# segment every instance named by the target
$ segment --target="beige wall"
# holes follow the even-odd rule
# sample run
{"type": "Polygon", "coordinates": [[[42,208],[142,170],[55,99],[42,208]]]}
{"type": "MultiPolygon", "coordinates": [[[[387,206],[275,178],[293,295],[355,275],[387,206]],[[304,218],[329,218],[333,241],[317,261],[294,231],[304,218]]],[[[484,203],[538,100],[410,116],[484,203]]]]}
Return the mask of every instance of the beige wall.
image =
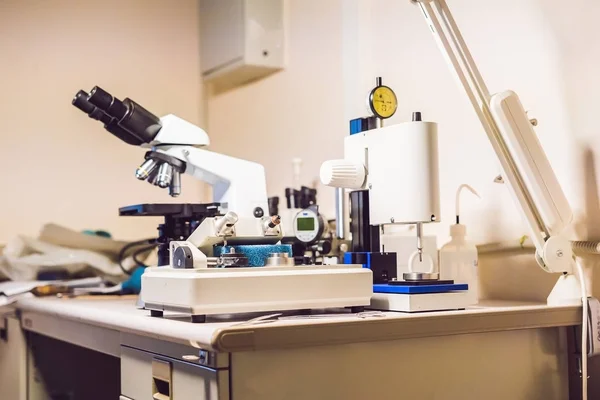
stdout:
{"type": "MultiPolygon", "coordinates": [[[[161,0],[93,1],[61,0],[3,0],[0,4],[0,88],[1,92],[0,167],[2,174],[2,196],[0,211],[0,244],[18,232],[35,236],[43,223],[52,221],[77,229],[90,228],[111,230],[118,237],[133,238],[155,235],[156,220],[118,218],[117,210],[120,206],[144,202],[172,202],[167,192],[134,179],[134,170],[143,159],[144,150],[127,145],[103,130],[102,125],[90,119],[70,104],[73,95],[80,89],[88,90],[97,84],[120,98],[130,97],[158,115],[172,112],[194,123],[200,123],[202,115],[200,79],[197,0],[179,0],[175,3],[161,0]]],[[[200,197],[199,186],[184,179],[182,201],[197,201],[200,197]]]]}
{"type": "Polygon", "coordinates": [[[317,0],[288,0],[286,4],[287,24],[287,65],[286,69],[257,82],[223,93],[211,96],[208,105],[208,125],[213,150],[225,152],[231,155],[261,162],[266,168],[269,195],[283,194],[284,187],[292,185],[292,157],[303,157],[305,166],[302,171],[302,181],[309,185],[318,175],[320,162],[330,157],[344,155],[339,140],[344,135],[347,123],[344,119],[344,103],[342,73],[342,0],[321,1],[317,0]]]}
{"type": "MultiPolygon", "coordinates": [[[[481,201],[465,196],[462,215],[472,239],[479,243],[517,238],[526,232],[526,228],[505,187],[491,182],[500,170],[492,150],[463,92],[457,87],[418,9],[408,1],[386,0],[350,0],[344,1],[288,0],[289,36],[288,68],[283,72],[235,91],[213,96],[208,105],[209,126],[216,149],[263,163],[266,167],[270,194],[283,194],[283,190],[291,181],[291,158],[297,156],[306,160],[302,178],[306,184],[318,177],[319,166],[323,160],[340,156],[349,118],[366,115],[365,98],[378,74],[397,92],[400,108],[389,124],[408,120],[412,111],[421,110],[426,120],[439,122],[440,169],[443,222],[426,228],[426,232],[438,235],[439,245],[447,239],[448,225],[453,222],[455,189],[462,183],[472,184],[484,196],[481,201]]],[[[599,29],[593,18],[600,13],[600,3],[593,0],[575,0],[570,2],[539,0],[450,0],[450,6],[491,92],[511,88],[519,93],[526,107],[540,122],[537,132],[575,212],[574,236],[600,239],[597,176],[600,144],[595,117],[600,103],[597,98],[600,86],[597,70],[600,60],[599,29]]],[[[496,297],[543,299],[556,278],[541,271],[528,257],[483,259],[484,293],[496,297]]],[[[332,216],[333,191],[320,187],[319,200],[325,212],[332,216]]]]}

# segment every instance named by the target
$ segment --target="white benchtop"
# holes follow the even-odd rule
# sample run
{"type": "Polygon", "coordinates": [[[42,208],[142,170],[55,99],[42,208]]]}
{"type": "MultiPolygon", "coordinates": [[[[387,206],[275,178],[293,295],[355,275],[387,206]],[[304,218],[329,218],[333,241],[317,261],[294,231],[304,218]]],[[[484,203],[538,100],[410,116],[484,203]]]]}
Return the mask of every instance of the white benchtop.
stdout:
{"type": "Polygon", "coordinates": [[[260,323],[247,322],[252,316],[245,315],[243,320],[219,319],[209,319],[207,323],[193,324],[185,316],[165,313],[165,318],[149,317],[149,311],[136,309],[136,298],[129,296],[108,298],[99,296],[83,298],[30,298],[19,301],[16,306],[22,313],[22,324],[24,329],[44,333],[42,328],[33,327],[35,316],[42,317],[56,324],[76,323],[101,328],[108,336],[128,333],[173,342],[182,343],[209,350],[228,352],[312,346],[317,345],[390,340],[496,331],[577,325],[581,323],[581,306],[550,307],[543,304],[499,301],[488,301],[475,308],[466,310],[411,314],[388,312],[376,317],[360,318],[351,314],[346,317],[333,317],[314,319],[299,319],[277,320],[260,323]]]}

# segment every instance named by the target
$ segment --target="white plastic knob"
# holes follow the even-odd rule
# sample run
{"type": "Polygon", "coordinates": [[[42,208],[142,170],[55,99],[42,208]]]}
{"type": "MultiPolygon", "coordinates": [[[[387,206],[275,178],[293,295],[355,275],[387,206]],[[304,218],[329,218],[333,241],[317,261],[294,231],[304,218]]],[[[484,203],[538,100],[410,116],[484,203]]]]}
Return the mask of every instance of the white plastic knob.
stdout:
{"type": "Polygon", "coordinates": [[[322,183],[328,186],[351,189],[360,189],[364,187],[366,176],[366,171],[363,164],[341,159],[343,160],[330,160],[323,163],[320,170],[320,178],[322,183]]]}

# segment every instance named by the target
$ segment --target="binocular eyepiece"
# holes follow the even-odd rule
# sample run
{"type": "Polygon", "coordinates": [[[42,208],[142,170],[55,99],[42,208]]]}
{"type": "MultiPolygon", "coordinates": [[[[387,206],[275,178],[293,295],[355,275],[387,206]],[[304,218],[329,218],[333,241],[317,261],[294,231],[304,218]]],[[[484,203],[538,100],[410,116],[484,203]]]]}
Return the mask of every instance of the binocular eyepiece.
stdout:
{"type": "MultiPolygon", "coordinates": [[[[137,146],[152,142],[162,127],[160,119],[132,100],[127,98],[122,101],[96,85],[89,93],[81,90],[73,97],[72,104],[91,118],[99,121],[104,124],[105,129],[126,143],[137,146]]],[[[146,155],[144,163],[137,168],[135,175],[137,179],[147,181],[162,188],[169,188],[170,196],[177,197],[181,192],[181,178],[180,174],[184,172],[186,166],[185,162],[171,156],[154,151],[150,151],[146,155]]]]}
{"type": "Polygon", "coordinates": [[[146,143],[150,143],[155,137],[162,127],[159,118],[132,100],[127,98],[122,101],[115,97],[96,85],[89,94],[82,90],[77,93],[73,99],[72,104],[93,119],[100,121],[104,124],[105,129],[126,143],[133,145],[140,145],[146,143]]]}

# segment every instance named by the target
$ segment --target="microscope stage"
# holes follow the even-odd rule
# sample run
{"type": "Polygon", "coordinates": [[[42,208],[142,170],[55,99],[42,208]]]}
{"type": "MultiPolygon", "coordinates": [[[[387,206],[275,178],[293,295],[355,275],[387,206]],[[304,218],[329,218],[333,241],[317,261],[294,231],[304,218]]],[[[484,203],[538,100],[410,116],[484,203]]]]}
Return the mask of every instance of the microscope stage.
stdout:
{"type": "Polygon", "coordinates": [[[359,265],[328,265],[324,266],[297,266],[269,267],[177,269],[169,267],[148,267],[142,277],[142,287],[141,296],[147,309],[153,310],[153,315],[161,315],[162,311],[172,311],[183,312],[200,318],[191,319],[201,322],[204,315],[272,311],[278,311],[369,306],[373,290],[371,271],[359,265]]]}

